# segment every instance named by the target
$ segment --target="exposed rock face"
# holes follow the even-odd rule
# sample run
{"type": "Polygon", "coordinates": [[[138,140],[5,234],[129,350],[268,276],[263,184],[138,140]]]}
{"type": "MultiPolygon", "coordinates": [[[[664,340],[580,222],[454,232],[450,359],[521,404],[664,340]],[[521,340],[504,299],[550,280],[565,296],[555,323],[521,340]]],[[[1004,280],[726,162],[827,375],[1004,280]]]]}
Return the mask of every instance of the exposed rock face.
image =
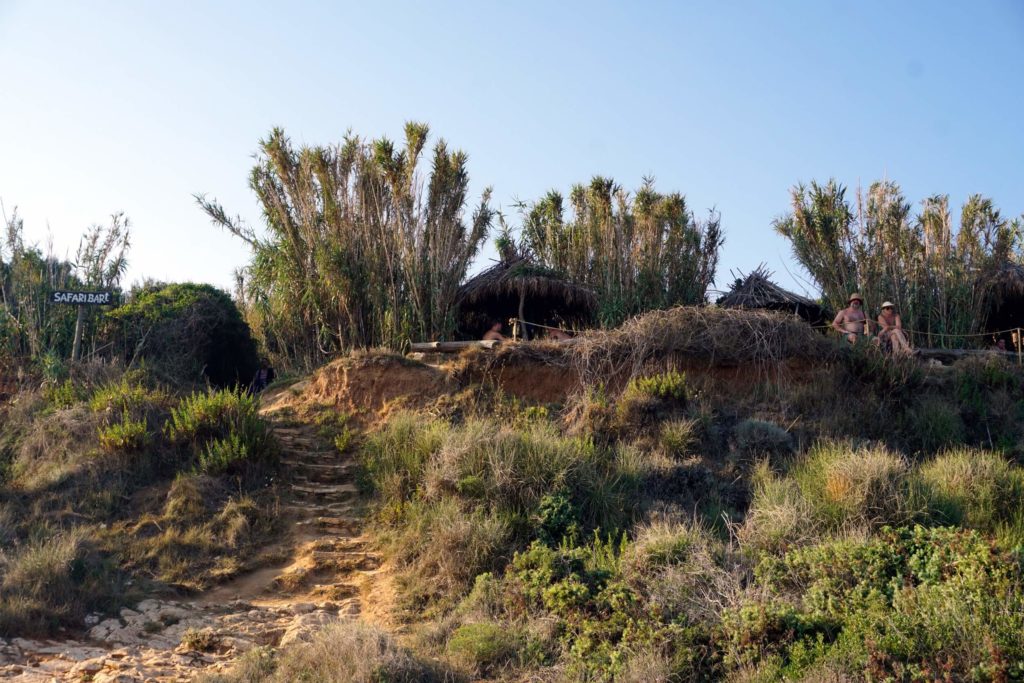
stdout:
{"type": "Polygon", "coordinates": [[[164,602],[148,598],[132,609],[122,610],[121,617],[102,620],[88,631],[88,640],[40,641],[17,638],[9,641],[0,639],[0,679],[21,682],[90,680],[94,682],[189,681],[201,670],[221,670],[238,656],[257,646],[283,646],[308,639],[313,632],[337,620],[351,618],[352,605],[344,603],[303,603],[278,607],[258,607],[242,602],[206,607],[193,603],[164,602]]]}

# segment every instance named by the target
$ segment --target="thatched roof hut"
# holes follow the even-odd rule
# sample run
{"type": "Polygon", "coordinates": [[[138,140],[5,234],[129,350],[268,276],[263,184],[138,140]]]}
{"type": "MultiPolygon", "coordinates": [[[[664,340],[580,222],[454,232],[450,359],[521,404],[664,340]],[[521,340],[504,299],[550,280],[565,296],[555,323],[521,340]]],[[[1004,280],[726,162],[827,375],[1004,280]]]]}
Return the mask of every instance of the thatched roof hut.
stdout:
{"type": "Polygon", "coordinates": [[[815,301],[784,289],[773,283],[770,278],[772,274],[762,265],[746,276],[737,278],[730,290],[717,301],[717,305],[724,308],[761,309],[792,313],[813,325],[829,324],[833,314],[815,301]]]}
{"type": "MultiPolygon", "coordinates": [[[[563,325],[569,327],[587,326],[592,322],[597,306],[597,297],[593,290],[570,281],[557,272],[533,262],[529,257],[517,255],[498,263],[470,279],[461,286],[456,297],[459,320],[459,334],[464,338],[479,338],[495,322],[506,324],[511,319],[521,319],[542,325],[563,325]]],[[[529,336],[535,336],[538,328],[528,329],[529,336]]]]}
{"type": "MultiPolygon", "coordinates": [[[[1024,265],[1008,262],[1001,267],[991,282],[992,286],[987,324],[987,330],[994,332],[1024,328],[1024,265]]],[[[1001,336],[1005,338],[1008,348],[1012,348],[1012,335],[1008,333],[1001,336]]]]}

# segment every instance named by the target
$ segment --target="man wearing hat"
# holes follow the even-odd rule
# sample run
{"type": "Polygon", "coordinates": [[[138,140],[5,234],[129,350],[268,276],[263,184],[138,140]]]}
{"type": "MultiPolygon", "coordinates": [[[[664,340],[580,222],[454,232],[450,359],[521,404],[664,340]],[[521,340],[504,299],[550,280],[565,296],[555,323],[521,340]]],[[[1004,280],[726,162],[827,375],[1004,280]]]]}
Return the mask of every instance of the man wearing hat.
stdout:
{"type": "Polygon", "coordinates": [[[863,310],[863,299],[860,294],[855,292],[848,298],[848,306],[837,314],[832,324],[834,329],[844,335],[850,343],[856,343],[859,336],[866,336],[869,332],[868,326],[870,322],[863,310]]]}

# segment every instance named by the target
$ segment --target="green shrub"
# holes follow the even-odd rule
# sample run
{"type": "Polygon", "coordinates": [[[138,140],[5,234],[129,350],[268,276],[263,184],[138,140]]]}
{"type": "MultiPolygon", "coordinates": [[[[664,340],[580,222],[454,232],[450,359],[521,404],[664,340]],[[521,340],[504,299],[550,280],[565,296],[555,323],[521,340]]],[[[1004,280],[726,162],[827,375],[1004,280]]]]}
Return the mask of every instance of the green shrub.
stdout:
{"type": "Polygon", "coordinates": [[[680,458],[689,454],[691,449],[699,439],[698,434],[699,426],[695,420],[684,419],[666,421],[661,425],[660,434],[660,442],[662,446],[669,455],[680,458]]]}
{"type": "Polygon", "coordinates": [[[172,382],[190,384],[207,379],[216,387],[247,386],[257,370],[257,352],[249,328],[229,295],[211,285],[188,283],[147,285],[131,292],[125,303],[107,314],[108,319],[118,322],[121,348],[138,349],[153,369],[172,382]]]}
{"type": "Polygon", "coordinates": [[[95,412],[105,412],[122,413],[126,411],[135,416],[142,415],[151,410],[153,406],[161,407],[167,404],[170,399],[166,392],[147,388],[142,382],[142,378],[131,373],[126,373],[119,381],[106,384],[95,390],[89,400],[89,408],[95,412]]]}
{"type": "Polygon", "coordinates": [[[116,575],[98,555],[82,533],[70,532],[45,535],[21,547],[7,548],[0,556],[0,637],[21,637],[44,634],[58,626],[77,626],[88,611],[108,608],[116,602],[119,589],[116,575]]]}
{"type": "Polygon", "coordinates": [[[927,452],[933,452],[943,448],[949,448],[963,443],[965,438],[965,426],[960,414],[955,405],[938,397],[926,397],[917,402],[907,413],[906,439],[911,447],[927,452]]]}
{"type": "Polygon", "coordinates": [[[47,383],[43,392],[47,404],[53,408],[58,409],[65,409],[70,408],[81,401],[85,399],[85,392],[73,380],[69,378],[60,383],[47,383]]]}
{"type": "Polygon", "coordinates": [[[198,392],[182,399],[172,411],[164,430],[172,444],[188,445],[193,451],[200,471],[211,473],[238,472],[246,466],[271,464],[276,452],[273,440],[265,423],[258,413],[258,400],[246,394],[229,390],[218,390],[202,393],[198,392]]]}
{"type": "Polygon", "coordinates": [[[793,450],[793,441],[791,436],[787,431],[772,423],[754,419],[746,419],[738,424],[734,430],[733,436],[737,449],[742,453],[749,456],[766,455],[779,455],[788,453],[793,450]]]}
{"type": "Polygon", "coordinates": [[[918,467],[913,478],[917,490],[923,498],[923,503],[932,519],[938,524],[964,526],[988,533],[1000,532],[1013,542],[1024,544],[1024,471],[1010,463],[998,453],[969,449],[958,449],[945,452],[918,467]]]}
{"type": "MultiPolygon", "coordinates": [[[[769,636],[771,650],[779,655],[791,678],[820,660],[840,662],[849,674],[872,679],[913,680],[938,677],[950,680],[1009,680],[1024,673],[1024,642],[1018,637],[1024,627],[1024,593],[1021,589],[1023,556],[998,550],[974,531],[918,528],[884,528],[873,538],[836,540],[788,552],[783,558],[765,557],[755,571],[761,591],[776,595],[773,605],[789,630],[769,636]],[[810,631],[797,625],[813,625],[810,631]]],[[[759,626],[729,626],[739,657],[759,654],[745,645],[758,642],[759,626]]],[[[741,609],[758,612],[764,609],[756,604],[741,609]]]]}
{"type": "Polygon", "coordinates": [[[121,421],[100,428],[98,432],[98,439],[101,448],[108,452],[137,452],[143,450],[149,442],[149,435],[145,420],[133,420],[127,408],[123,412],[121,421]]]}
{"type": "Polygon", "coordinates": [[[677,371],[672,370],[658,374],[634,378],[627,387],[626,393],[635,393],[666,401],[671,401],[679,403],[685,403],[689,396],[688,386],[685,374],[677,371]]]}
{"type": "Polygon", "coordinates": [[[616,428],[621,432],[628,432],[676,414],[686,406],[689,394],[684,374],[674,371],[659,374],[634,378],[628,384],[616,404],[616,428]]]}
{"type": "Polygon", "coordinates": [[[537,508],[536,518],[538,539],[550,545],[555,545],[568,535],[571,539],[580,533],[580,520],[578,508],[573,504],[567,492],[559,491],[542,497],[537,508]]]}
{"type": "Polygon", "coordinates": [[[840,442],[827,442],[816,445],[793,469],[792,476],[798,485],[802,496],[810,503],[814,519],[832,529],[853,526],[873,527],[904,522],[914,517],[908,502],[906,477],[909,467],[903,458],[881,446],[854,448],[851,444],[840,442]]]}
{"type": "Polygon", "coordinates": [[[505,666],[515,663],[524,644],[524,639],[517,633],[506,626],[490,622],[464,624],[456,629],[447,645],[448,652],[460,665],[471,670],[478,675],[487,676],[494,676],[505,666]]]}

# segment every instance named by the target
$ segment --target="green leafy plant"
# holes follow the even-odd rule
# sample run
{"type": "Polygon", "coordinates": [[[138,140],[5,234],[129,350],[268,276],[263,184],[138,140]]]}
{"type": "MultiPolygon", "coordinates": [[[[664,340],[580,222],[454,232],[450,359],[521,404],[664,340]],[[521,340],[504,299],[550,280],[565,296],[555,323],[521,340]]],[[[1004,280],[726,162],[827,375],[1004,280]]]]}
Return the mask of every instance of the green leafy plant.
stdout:
{"type": "Polygon", "coordinates": [[[98,434],[99,443],[102,449],[109,452],[137,452],[145,448],[149,441],[149,434],[145,420],[133,420],[128,408],[124,408],[121,421],[100,428],[98,434]]]}

